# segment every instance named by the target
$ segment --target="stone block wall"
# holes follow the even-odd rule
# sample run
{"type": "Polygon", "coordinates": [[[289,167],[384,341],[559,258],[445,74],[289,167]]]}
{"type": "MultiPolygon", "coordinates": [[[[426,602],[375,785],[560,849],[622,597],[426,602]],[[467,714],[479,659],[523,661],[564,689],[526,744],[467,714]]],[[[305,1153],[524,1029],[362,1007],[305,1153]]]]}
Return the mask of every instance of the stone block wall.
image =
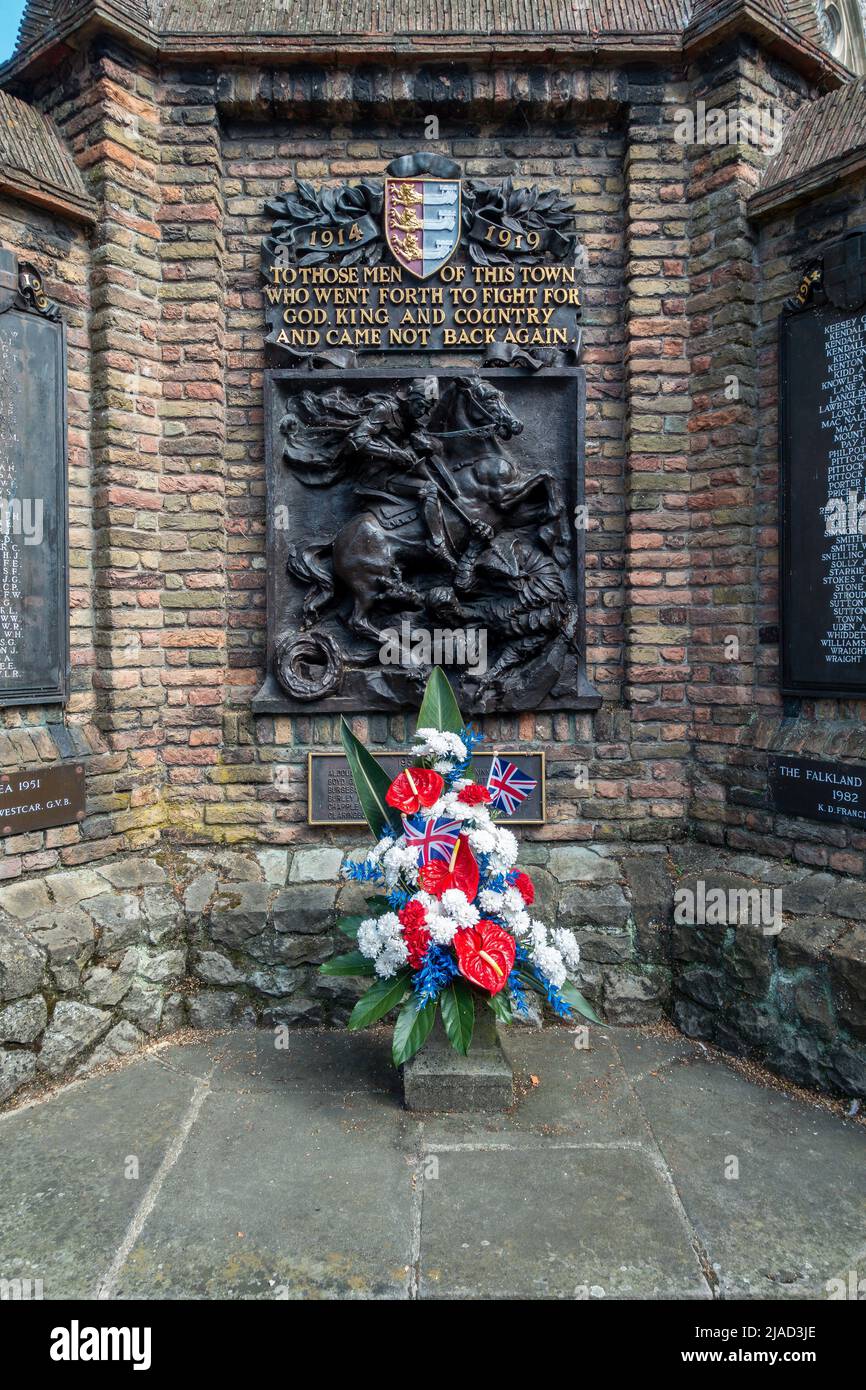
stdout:
{"type": "MultiPolygon", "coordinates": [[[[177,849],[101,862],[92,868],[61,870],[0,889],[0,1103],[31,1086],[85,1073],[181,1027],[209,1028],[343,1025],[368,980],[321,976],[319,965],[347,945],[335,924],[339,915],[362,912],[368,888],[341,879],[343,860],[363,852],[360,845],[289,849],[270,847],[252,851],[177,849]]],[[[651,1024],[670,1014],[685,1032],[757,1059],[798,1082],[849,1096],[866,1096],[866,929],[862,923],[859,886],[835,875],[695,846],[635,846],[624,844],[527,846],[522,860],[537,886],[537,914],[550,924],[572,927],[581,945],[580,985],[607,1025],[651,1024]],[[679,902],[682,891],[697,894],[719,890],[767,894],[765,917],[731,910],[721,924],[682,923],[679,902]]]]}
{"type": "Polygon", "coordinates": [[[697,893],[699,881],[706,901],[715,889],[730,893],[764,892],[765,914],[740,925],[729,909],[726,920],[695,925],[673,923],[670,945],[673,1020],[689,1036],[709,1039],[738,1054],[755,1057],[775,1071],[804,1085],[862,1098],[866,1093],[866,934],[861,883],[828,873],[779,863],[749,855],[714,852],[695,846],[678,848],[673,854],[678,889],[697,893]]]}
{"type": "Polygon", "coordinates": [[[166,871],[155,861],[141,858],[102,862],[98,867],[56,871],[0,890],[0,1099],[5,1100],[27,1084],[77,1074],[132,1051],[149,1036],[178,1028],[185,1019],[185,1004],[178,990],[186,975],[187,943],[182,917],[166,871]]]}
{"type": "MultiPolygon", "coordinates": [[[[179,1027],[207,1028],[342,1025],[369,980],[321,976],[319,966],[347,943],[335,925],[338,916],[362,911],[370,888],[341,878],[343,860],[366,853],[361,845],[289,849],[270,847],[251,851],[178,849],[103,861],[91,868],[60,870],[0,889],[0,1103],[32,1084],[83,1074],[179,1027]]],[[[626,847],[532,846],[524,857],[538,889],[538,911],[548,922],[575,928],[584,958],[583,984],[589,996],[612,1022],[633,1023],[659,1020],[670,995],[670,969],[660,953],[646,887],[665,857],[657,848],[646,865],[627,854],[626,847]]]]}

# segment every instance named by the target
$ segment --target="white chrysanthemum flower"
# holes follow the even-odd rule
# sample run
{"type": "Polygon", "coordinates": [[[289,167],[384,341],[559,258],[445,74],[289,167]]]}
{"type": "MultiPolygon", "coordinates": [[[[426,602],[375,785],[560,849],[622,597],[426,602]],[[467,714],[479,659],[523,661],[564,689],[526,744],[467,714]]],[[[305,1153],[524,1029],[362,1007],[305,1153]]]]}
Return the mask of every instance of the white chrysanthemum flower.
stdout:
{"type": "Polygon", "coordinates": [[[467,828],[472,828],[493,830],[494,824],[486,807],[482,804],[470,805],[460,801],[457,795],[452,792],[448,792],[438,800],[430,810],[430,814],[439,817],[446,817],[458,820],[467,828]]]}
{"type": "Polygon", "coordinates": [[[501,916],[503,907],[504,895],[498,891],[488,888],[481,891],[478,898],[482,911],[489,914],[501,916]]]}
{"type": "Polygon", "coordinates": [[[452,764],[465,761],[468,755],[468,751],[462,739],[450,732],[424,728],[417,730],[414,736],[415,745],[412,755],[420,757],[432,757],[438,760],[436,770],[448,772],[451,768],[452,764]],[[439,762],[445,763],[444,768],[439,766],[439,762]]]}
{"type": "Polygon", "coordinates": [[[567,973],[564,961],[559,951],[554,946],[546,946],[540,950],[536,949],[533,954],[533,961],[539,972],[558,989],[566,982],[567,973]]]}
{"type": "Polygon", "coordinates": [[[407,947],[401,937],[390,940],[375,962],[375,972],[382,978],[391,978],[401,966],[405,964],[408,958],[407,947]]]}
{"type": "Polygon", "coordinates": [[[357,935],[357,946],[362,955],[369,959],[374,960],[382,950],[382,941],[380,936],[376,919],[366,919],[360,924],[357,935]]]}
{"type": "Polygon", "coordinates": [[[564,928],[555,928],[551,934],[555,945],[561,954],[569,971],[577,970],[580,960],[580,948],[574,932],[570,929],[564,928]]]}
{"type": "Polygon", "coordinates": [[[503,910],[506,917],[508,919],[517,914],[525,911],[525,903],[523,897],[515,887],[507,887],[504,892],[503,897],[503,910]]]}
{"type": "Polygon", "coordinates": [[[368,853],[366,857],[367,862],[373,864],[379,864],[386,851],[392,846],[394,842],[392,838],[386,836],[381,838],[373,848],[368,853]]]}
{"type": "Polygon", "coordinates": [[[402,868],[408,865],[416,863],[418,854],[417,849],[406,845],[401,839],[388,850],[383,857],[384,862],[390,866],[402,868]]]}
{"type": "Polygon", "coordinates": [[[430,933],[432,941],[440,945],[448,945],[452,940],[458,928],[457,922],[451,918],[436,913],[429,914],[425,926],[430,933]]]}
{"type": "Polygon", "coordinates": [[[394,886],[402,874],[406,874],[412,881],[417,870],[417,850],[406,846],[402,836],[384,854],[382,860],[382,866],[388,886],[394,886]]]}
{"type": "Polygon", "coordinates": [[[460,927],[471,927],[476,925],[480,919],[478,910],[471,904],[463,891],[456,888],[446,890],[442,895],[441,902],[446,914],[457,922],[460,927]]]}
{"type": "Polygon", "coordinates": [[[402,933],[402,926],[396,913],[392,912],[386,912],[377,919],[380,936],[383,943],[387,943],[392,939],[401,937],[402,933]]]}
{"type": "Polygon", "coordinates": [[[515,937],[521,938],[527,935],[531,929],[531,920],[527,912],[524,910],[520,912],[512,914],[507,923],[508,929],[515,937]]]}
{"type": "Polygon", "coordinates": [[[496,842],[496,854],[513,864],[517,859],[519,847],[515,835],[506,827],[496,824],[494,831],[496,842]]]}
{"type": "Polygon", "coordinates": [[[469,830],[468,837],[471,848],[477,853],[490,855],[495,852],[497,844],[494,832],[486,828],[469,830]]]}
{"type": "Polygon", "coordinates": [[[529,926],[529,934],[531,938],[533,952],[545,949],[548,945],[548,930],[546,925],[536,919],[531,919],[529,926]]]}
{"type": "Polygon", "coordinates": [[[423,890],[420,890],[411,896],[410,901],[418,903],[428,911],[437,911],[437,901],[435,897],[423,890]]]}

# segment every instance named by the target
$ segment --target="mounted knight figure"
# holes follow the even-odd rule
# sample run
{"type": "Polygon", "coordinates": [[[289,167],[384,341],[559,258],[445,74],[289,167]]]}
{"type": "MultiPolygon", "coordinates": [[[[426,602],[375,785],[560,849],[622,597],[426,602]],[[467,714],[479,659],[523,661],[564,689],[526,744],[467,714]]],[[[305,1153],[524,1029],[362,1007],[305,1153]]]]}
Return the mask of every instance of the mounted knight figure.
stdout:
{"type": "Polygon", "coordinates": [[[344,589],[353,600],[346,624],[358,635],[378,643],[381,629],[372,620],[379,605],[409,611],[428,608],[428,599],[410,580],[445,572],[459,591],[471,595],[478,561],[496,534],[507,524],[538,526],[542,543],[553,553],[567,554],[568,532],[559,488],[549,471],[526,472],[507,455],[502,445],[524,429],[498,388],[476,375],[453,379],[440,398],[437,377],[415,377],[402,392],[353,395],[338,387],[301,393],[280,422],[284,460],[302,483],[313,488],[350,482],[352,499],[361,506],[331,538],[288,548],[287,571],[307,586],[303,604],[305,628],[311,627],[344,589]]]}

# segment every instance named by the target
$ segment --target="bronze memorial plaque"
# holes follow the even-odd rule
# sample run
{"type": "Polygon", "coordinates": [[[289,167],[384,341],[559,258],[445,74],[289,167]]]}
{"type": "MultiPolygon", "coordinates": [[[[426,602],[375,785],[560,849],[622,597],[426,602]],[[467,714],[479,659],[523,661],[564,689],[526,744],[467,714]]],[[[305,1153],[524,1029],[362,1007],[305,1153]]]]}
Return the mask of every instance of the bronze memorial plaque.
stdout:
{"type": "MultiPolygon", "coordinates": [[[[342,753],[310,752],[308,756],[308,823],[312,825],[364,825],[365,821],[354,787],[347,760],[342,753]]],[[[545,771],[545,752],[525,752],[498,748],[494,753],[476,754],[473,759],[474,778],[481,786],[486,783],[494,755],[516,762],[521,770],[536,781],[536,786],[508,820],[526,825],[543,824],[546,818],[545,771]]],[[[376,755],[376,760],[393,777],[412,762],[409,753],[376,755]]]]}
{"type": "Polygon", "coordinates": [[[585,673],[584,556],[588,512],[584,494],[585,372],[579,364],[581,301],[575,207],[555,188],[523,188],[465,178],[458,163],[427,150],[390,161],[384,183],[363,182],[318,191],[302,180],[266,205],[274,224],[262,247],[271,362],[265,381],[268,613],[267,677],[251,703],[254,713],[352,713],[416,708],[433,665],[446,671],[463,714],[597,709],[602,700],[585,673]],[[457,355],[475,351],[480,365],[457,355]],[[429,355],[449,353],[450,365],[429,355]]]}
{"type": "Polygon", "coordinates": [[[81,763],[66,763],[45,768],[27,769],[11,773],[0,773],[0,831],[4,836],[67,825],[83,820],[85,813],[85,783],[84,768],[81,763]]]}

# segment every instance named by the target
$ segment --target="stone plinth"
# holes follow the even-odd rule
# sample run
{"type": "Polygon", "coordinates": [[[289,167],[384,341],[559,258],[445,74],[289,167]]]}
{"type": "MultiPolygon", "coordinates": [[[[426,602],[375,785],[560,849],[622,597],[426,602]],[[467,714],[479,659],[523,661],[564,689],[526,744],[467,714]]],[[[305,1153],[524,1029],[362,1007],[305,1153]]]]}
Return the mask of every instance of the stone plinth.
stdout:
{"type": "Polygon", "coordinates": [[[455,1051],[446,1037],[440,1014],[424,1047],[404,1068],[404,1097],[407,1108],[414,1111],[501,1112],[513,1104],[513,1070],[501,1046],[492,1012],[485,1006],[477,1008],[474,1033],[469,1055],[464,1057],[455,1051]]]}

